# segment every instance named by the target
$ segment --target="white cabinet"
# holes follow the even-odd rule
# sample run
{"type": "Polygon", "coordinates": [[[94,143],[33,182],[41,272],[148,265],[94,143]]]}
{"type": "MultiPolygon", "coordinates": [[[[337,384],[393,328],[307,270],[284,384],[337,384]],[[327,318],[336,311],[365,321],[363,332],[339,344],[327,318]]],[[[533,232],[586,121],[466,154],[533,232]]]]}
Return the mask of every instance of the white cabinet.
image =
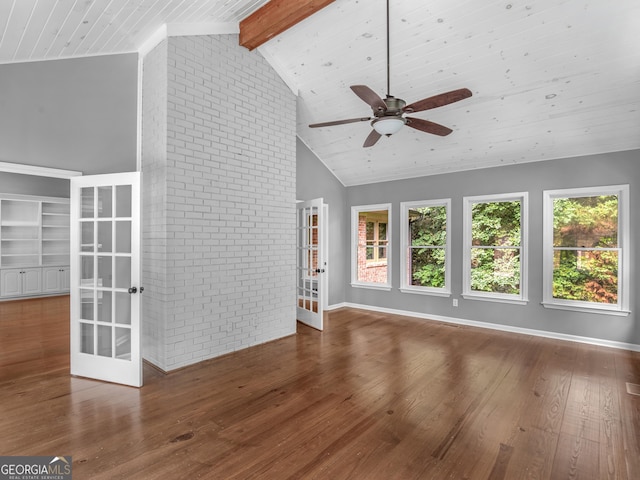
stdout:
{"type": "Polygon", "coordinates": [[[22,269],[4,269],[0,271],[0,295],[4,297],[7,296],[17,296],[21,295],[22,289],[22,269]]]}
{"type": "Polygon", "coordinates": [[[69,291],[70,284],[69,267],[42,267],[42,293],[53,293],[69,291]]]}
{"type": "Polygon", "coordinates": [[[13,297],[67,292],[69,288],[70,236],[70,228],[69,224],[70,214],[69,199],[61,198],[6,194],[0,194],[0,297],[13,297]]]}
{"type": "Polygon", "coordinates": [[[42,268],[19,268],[17,269],[4,269],[0,270],[0,295],[5,297],[37,295],[42,293],[42,268]]]}

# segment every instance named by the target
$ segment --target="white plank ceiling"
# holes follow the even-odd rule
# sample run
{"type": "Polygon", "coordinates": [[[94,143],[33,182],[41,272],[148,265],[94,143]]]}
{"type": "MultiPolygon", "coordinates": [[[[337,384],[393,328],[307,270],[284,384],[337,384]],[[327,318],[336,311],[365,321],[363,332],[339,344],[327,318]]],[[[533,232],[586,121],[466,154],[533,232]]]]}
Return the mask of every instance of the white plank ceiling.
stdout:
{"type": "MultiPolygon", "coordinates": [[[[386,86],[385,0],[339,0],[263,45],[259,50],[298,92],[298,135],[346,186],[515,163],[539,161],[598,153],[640,149],[640,2],[636,0],[429,0],[391,0],[391,94],[410,102],[465,86],[474,93],[470,99],[413,115],[453,128],[451,135],[442,138],[407,128],[367,149],[361,147],[371,128],[367,122],[313,129],[307,124],[339,119],[371,116],[371,109],[350,91],[349,85],[366,84],[384,98],[386,86]]],[[[267,0],[0,0],[0,63],[7,63],[138,51],[162,24],[236,23],[262,5],[267,0]]]]}

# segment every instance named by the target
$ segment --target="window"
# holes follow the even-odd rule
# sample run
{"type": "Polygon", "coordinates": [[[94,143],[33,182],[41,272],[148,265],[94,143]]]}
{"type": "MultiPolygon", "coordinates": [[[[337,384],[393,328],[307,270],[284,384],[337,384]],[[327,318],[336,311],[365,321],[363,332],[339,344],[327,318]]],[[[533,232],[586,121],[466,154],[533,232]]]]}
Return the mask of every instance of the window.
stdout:
{"type": "Polygon", "coordinates": [[[371,215],[363,214],[366,218],[365,224],[366,226],[366,260],[368,265],[378,264],[382,264],[386,265],[388,240],[387,237],[387,216],[385,211],[381,218],[376,218],[374,214],[378,212],[370,212],[371,215]]]}
{"type": "Polygon", "coordinates": [[[450,296],[450,237],[448,233],[450,229],[449,213],[450,209],[450,199],[440,200],[401,203],[401,239],[403,247],[401,290],[406,293],[420,293],[450,296]]]}
{"type": "Polygon", "coordinates": [[[625,315],[629,313],[627,296],[629,281],[628,254],[629,192],[628,185],[544,191],[544,234],[543,256],[544,281],[543,306],[550,308],[558,308],[581,311],[615,313],[625,315]]]}
{"type": "Polygon", "coordinates": [[[528,217],[528,193],[518,193],[464,198],[464,281],[463,298],[523,304],[528,301],[526,275],[527,263],[526,232],[528,217]]]}
{"type": "Polygon", "coordinates": [[[390,208],[389,204],[352,207],[352,243],[354,250],[352,257],[352,285],[375,288],[390,289],[390,270],[391,266],[390,255],[390,235],[391,229],[390,208]]]}

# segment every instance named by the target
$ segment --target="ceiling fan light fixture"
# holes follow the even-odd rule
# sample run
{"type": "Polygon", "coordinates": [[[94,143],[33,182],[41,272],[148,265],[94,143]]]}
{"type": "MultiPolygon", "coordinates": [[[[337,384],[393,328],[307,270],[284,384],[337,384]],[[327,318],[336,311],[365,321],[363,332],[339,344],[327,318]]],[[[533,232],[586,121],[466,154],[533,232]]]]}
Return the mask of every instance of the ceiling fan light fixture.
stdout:
{"type": "Polygon", "coordinates": [[[403,117],[384,117],[376,119],[372,122],[372,126],[379,134],[388,136],[396,133],[405,125],[406,121],[403,117]]]}

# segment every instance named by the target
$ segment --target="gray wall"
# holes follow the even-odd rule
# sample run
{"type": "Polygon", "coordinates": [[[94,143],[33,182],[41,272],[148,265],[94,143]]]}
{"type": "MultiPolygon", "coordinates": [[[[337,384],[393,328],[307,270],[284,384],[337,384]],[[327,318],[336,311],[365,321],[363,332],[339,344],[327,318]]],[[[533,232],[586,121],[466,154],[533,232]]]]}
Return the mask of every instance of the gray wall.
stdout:
{"type": "Polygon", "coordinates": [[[348,288],[347,298],[348,302],[499,324],[509,326],[636,344],[640,344],[640,330],[637,319],[637,310],[640,305],[636,295],[638,258],[635,251],[640,233],[640,210],[632,207],[637,204],[640,191],[640,150],[485,169],[348,188],[348,206],[391,202],[393,206],[392,291],[385,292],[355,288],[348,288]],[[624,317],[546,309],[541,305],[542,295],[542,190],[630,183],[631,221],[631,315],[624,317]],[[462,270],[463,196],[516,192],[529,191],[529,303],[525,306],[462,299],[462,270]],[[398,289],[400,284],[400,254],[398,242],[400,235],[400,201],[452,198],[452,297],[444,298],[401,293],[398,289]],[[459,298],[459,308],[452,307],[452,299],[459,298]]]}
{"type": "Polygon", "coordinates": [[[324,202],[328,205],[329,217],[328,229],[329,233],[328,260],[328,301],[329,305],[342,303],[346,301],[346,284],[344,280],[349,273],[349,264],[344,260],[349,258],[344,251],[345,246],[348,242],[349,232],[349,214],[346,202],[346,188],[318,159],[301,140],[297,139],[296,150],[298,171],[303,173],[297,175],[296,186],[296,194],[297,200],[304,201],[322,197],[324,202]]]}
{"type": "Polygon", "coordinates": [[[69,198],[69,180],[65,179],[43,177],[37,176],[0,172],[0,193],[5,193],[31,195],[69,198]]]}
{"type": "Polygon", "coordinates": [[[137,108],[137,54],[125,54],[65,60],[35,62],[0,65],[0,161],[81,171],[86,174],[107,173],[136,170],[137,108]]]}
{"type": "MultiPolygon", "coordinates": [[[[332,278],[332,282],[345,288],[345,302],[387,308],[543,331],[640,345],[640,324],[637,312],[640,307],[640,301],[636,294],[640,259],[636,253],[640,236],[640,210],[633,207],[639,204],[640,188],[640,150],[507,166],[352,187],[346,189],[347,199],[343,215],[349,216],[351,206],[392,202],[392,287],[389,292],[350,287],[350,272],[348,267],[341,278],[332,278]],[[631,265],[631,315],[624,317],[546,309],[542,305],[542,190],[604,185],[629,184],[631,209],[631,244],[629,250],[631,265]],[[462,299],[462,266],[463,196],[529,191],[529,303],[525,306],[462,299]],[[400,248],[400,201],[452,198],[452,298],[401,293],[398,289],[400,285],[400,248]],[[452,307],[453,298],[459,298],[459,307],[452,307]]],[[[342,250],[332,261],[350,265],[350,243],[348,221],[344,227],[347,234],[341,234],[342,250]]],[[[299,164],[299,178],[315,173],[306,165],[312,161],[303,159],[299,164]]],[[[337,297],[329,297],[332,304],[339,303],[337,297]]],[[[315,191],[314,195],[323,197],[323,191],[315,191]]]]}

